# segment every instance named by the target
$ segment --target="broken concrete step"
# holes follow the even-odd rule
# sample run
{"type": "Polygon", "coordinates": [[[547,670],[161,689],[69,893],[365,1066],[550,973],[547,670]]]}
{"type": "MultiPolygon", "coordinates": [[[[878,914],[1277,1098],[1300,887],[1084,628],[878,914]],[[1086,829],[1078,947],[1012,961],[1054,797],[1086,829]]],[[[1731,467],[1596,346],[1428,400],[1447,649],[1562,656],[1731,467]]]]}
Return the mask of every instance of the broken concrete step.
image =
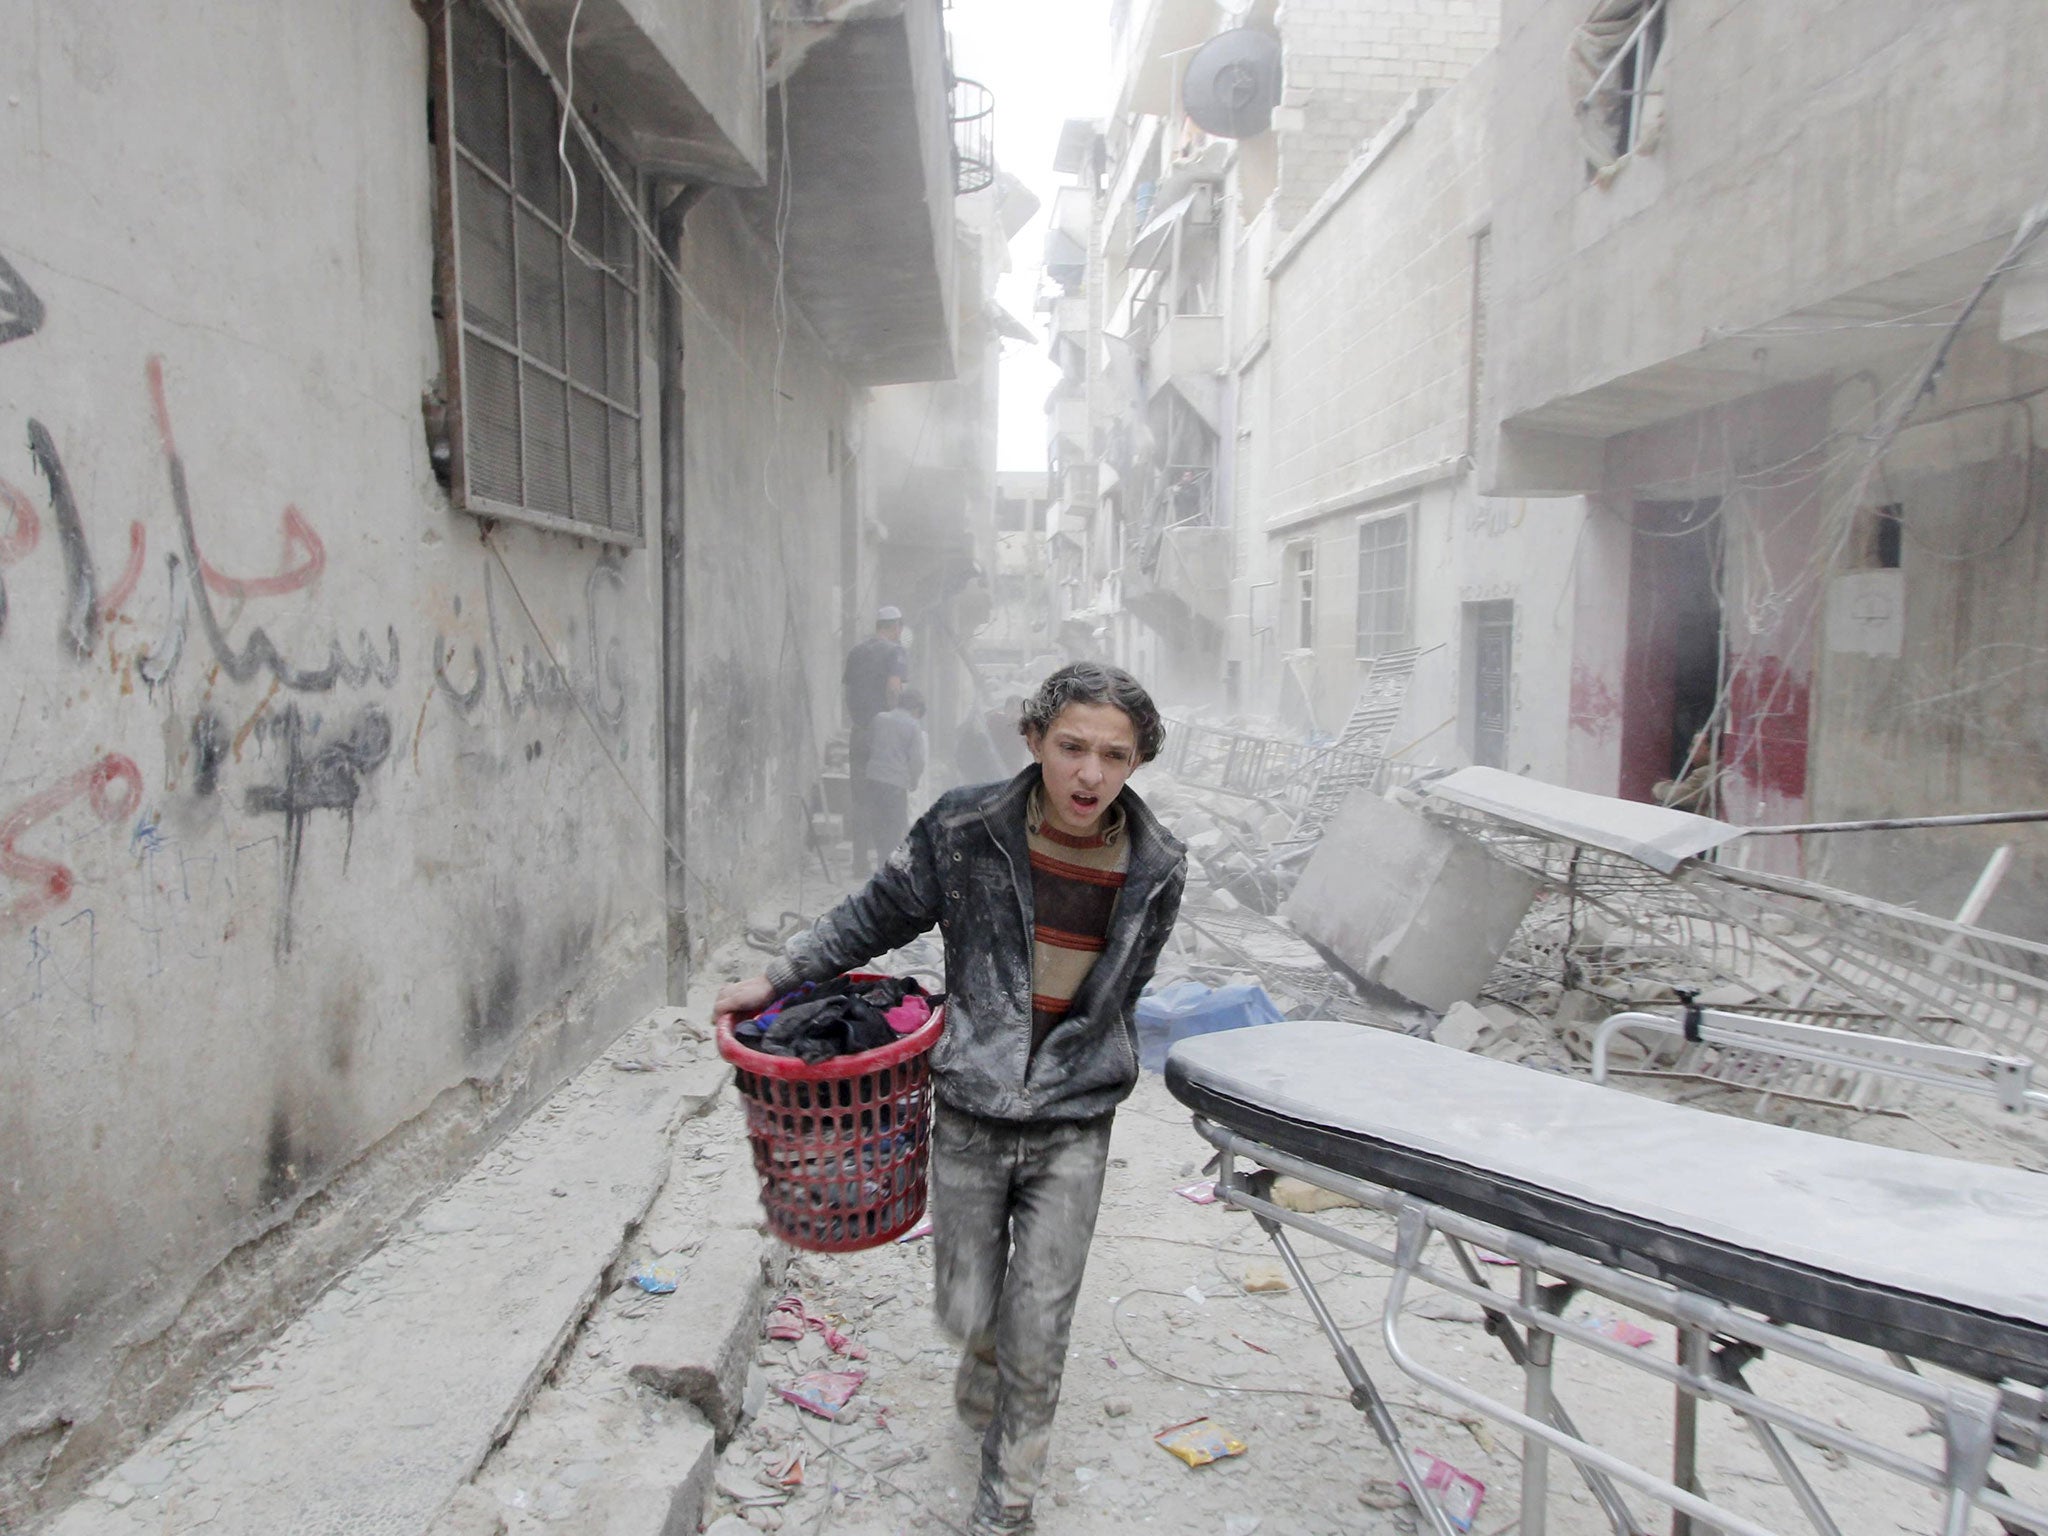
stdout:
{"type": "Polygon", "coordinates": [[[345,1276],[232,1379],[218,1401],[188,1414],[94,1487],[50,1527],[55,1536],[124,1536],[203,1527],[213,1536],[411,1536],[428,1531],[515,1420],[590,1306],[627,1233],[647,1209],[667,1173],[671,1128],[695,1076],[680,1070],[615,1071],[613,1060],[647,1061],[662,1013],[627,1032],[612,1050],[553,1096],[450,1190],[428,1204],[392,1241],[345,1276]]]}
{"type": "Polygon", "coordinates": [[[702,1241],[675,1293],[660,1304],[629,1374],[636,1381],[694,1405],[707,1418],[722,1445],[739,1422],[747,1379],[771,1290],[780,1283],[783,1247],[746,1228],[715,1230],[702,1241]]]}

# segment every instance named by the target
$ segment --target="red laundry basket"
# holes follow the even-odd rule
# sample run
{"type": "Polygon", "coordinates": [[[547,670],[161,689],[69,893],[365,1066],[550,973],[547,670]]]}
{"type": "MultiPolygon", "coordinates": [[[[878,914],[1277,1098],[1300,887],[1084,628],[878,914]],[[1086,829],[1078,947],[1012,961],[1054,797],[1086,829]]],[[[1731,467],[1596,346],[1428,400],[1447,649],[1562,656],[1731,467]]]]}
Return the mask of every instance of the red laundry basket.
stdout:
{"type": "MultiPolygon", "coordinates": [[[[915,1225],[926,1209],[932,1102],[928,1057],[943,1028],[943,1004],[922,1027],[885,1047],[811,1064],[757,1051],[739,1043],[728,1020],[716,1028],[720,1053],[734,1068],[770,1229],[792,1246],[818,1252],[848,1252],[888,1243],[915,1225]]],[[[852,973],[856,980],[889,979],[867,973],[852,973]]]]}

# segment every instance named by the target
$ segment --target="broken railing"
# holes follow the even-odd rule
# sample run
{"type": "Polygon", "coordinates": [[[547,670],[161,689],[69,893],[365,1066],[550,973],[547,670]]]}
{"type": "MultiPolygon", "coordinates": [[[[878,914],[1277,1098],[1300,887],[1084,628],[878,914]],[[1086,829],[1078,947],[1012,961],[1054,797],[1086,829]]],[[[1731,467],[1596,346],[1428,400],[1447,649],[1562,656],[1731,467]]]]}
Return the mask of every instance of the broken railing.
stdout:
{"type": "MultiPolygon", "coordinates": [[[[1506,966],[1511,973],[1553,959],[1565,985],[1598,985],[1598,972],[1649,974],[1677,989],[1714,991],[1719,1006],[1915,1038],[2048,1065],[2048,946],[1895,906],[1825,885],[1705,862],[1700,856],[1743,830],[1681,813],[1562,790],[1491,770],[1463,770],[1422,790],[1424,813],[1485,843],[1496,857],[1536,875],[1566,901],[1564,932],[1548,945],[1539,938],[1506,966]]],[[[1705,1074],[1763,1089],[1841,1100],[1843,1084],[1820,1082],[1814,1068],[1758,1055],[1691,1046],[1686,1053],[1705,1074]]]]}

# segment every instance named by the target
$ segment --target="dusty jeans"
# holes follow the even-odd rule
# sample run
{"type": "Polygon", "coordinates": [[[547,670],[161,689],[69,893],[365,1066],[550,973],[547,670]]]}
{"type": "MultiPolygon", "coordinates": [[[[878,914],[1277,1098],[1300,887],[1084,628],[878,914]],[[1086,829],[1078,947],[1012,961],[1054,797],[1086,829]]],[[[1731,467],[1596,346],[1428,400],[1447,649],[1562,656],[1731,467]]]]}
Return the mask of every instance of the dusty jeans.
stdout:
{"type": "Polygon", "coordinates": [[[1112,1115],[1081,1121],[1013,1122],[983,1118],[941,1106],[933,1135],[930,1201],[934,1224],[936,1303],[940,1323],[964,1344],[955,1397],[962,1417],[977,1427],[985,1425],[975,1516],[982,1521],[1013,1522],[1027,1518],[1045,1467],[1070,1331],[1105,1177],[1112,1115]]]}

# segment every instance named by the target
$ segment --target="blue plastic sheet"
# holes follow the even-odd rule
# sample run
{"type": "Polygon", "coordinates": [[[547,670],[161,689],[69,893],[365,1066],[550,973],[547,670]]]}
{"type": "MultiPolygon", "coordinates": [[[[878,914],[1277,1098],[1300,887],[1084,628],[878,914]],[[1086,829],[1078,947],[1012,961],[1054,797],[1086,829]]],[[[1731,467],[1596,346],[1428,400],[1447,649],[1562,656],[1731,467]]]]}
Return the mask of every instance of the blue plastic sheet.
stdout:
{"type": "Polygon", "coordinates": [[[1279,1021],[1285,1016],[1259,984],[1235,984],[1211,988],[1192,981],[1178,981],[1150,990],[1141,996],[1136,1009],[1140,1064],[1146,1071],[1163,1072],[1167,1051],[1176,1040],[1279,1021]]]}

